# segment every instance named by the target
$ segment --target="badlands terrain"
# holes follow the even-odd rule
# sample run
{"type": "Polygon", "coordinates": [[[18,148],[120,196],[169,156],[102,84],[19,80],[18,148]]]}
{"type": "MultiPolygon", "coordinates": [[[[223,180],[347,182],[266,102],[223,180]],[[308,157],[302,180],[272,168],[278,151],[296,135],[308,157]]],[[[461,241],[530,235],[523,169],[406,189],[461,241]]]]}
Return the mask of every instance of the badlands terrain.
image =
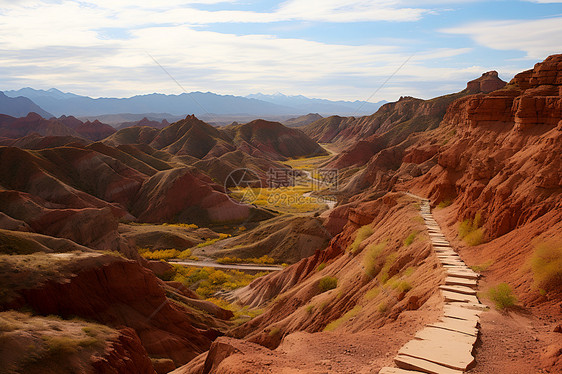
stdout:
{"type": "Polygon", "coordinates": [[[144,119],[114,127],[97,120],[83,120],[70,116],[53,117],[28,99],[22,104],[32,112],[16,117],[0,114],[0,373],[439,373],[561,373],[562,365],[562,55],[553,55],[504,83],[493,70],[469,82],[464,90],[429,100],[406,97],[384,105],[374,114],[361,117],[323,117],[314,114],[289,120],[287,125],[259,119],[216,128],[192,115],[173,123],[144,119]],[[290,176],[289,183],[271,183],[273,170],[277,177],[290,176]],[[322,180],[322,171],[337,172],[335,181],[322,180]]]}

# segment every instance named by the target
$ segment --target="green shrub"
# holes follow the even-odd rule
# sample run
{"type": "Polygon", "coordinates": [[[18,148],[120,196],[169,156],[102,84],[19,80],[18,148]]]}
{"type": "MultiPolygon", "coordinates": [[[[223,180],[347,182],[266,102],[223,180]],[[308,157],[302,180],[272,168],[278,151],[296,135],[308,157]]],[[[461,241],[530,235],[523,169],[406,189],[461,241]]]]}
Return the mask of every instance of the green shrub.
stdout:
{"type": "Polygon", "coordinates": [[[453,202],[449,199],[447,199],[442,201],[438,204],[438,208],[445,208],[451,205],[452,203],[453,202]]]}
{"type": "Polygon", "coordinates": [[[474,230],[464,237],[464,241],[469,245],[472,246],[476,246],[482,244],[484,241],[484,233],[483,229],[479,228],[475,230],[474,230]]]}
{"type": "Polygon", "coordinates": [[[277,335],[281,333],[281,329],[279,327],[275,327],[270,330],[269,335],[270,336],[272,337],[277,335]]]}
{"type": "Polygon", "coordinates": [[[318,265],[317,270],[317,271],[321,271],[328,265],[324,262],[322,262],[322,263],[318,265]]]}
{"type": "Polygon", "coordinates": [[[376,244],[370,244],[366,247],[365,252],[363,259],[363,264],[365,271],[369,276],[374,278],[380,271],[384,263],[384,259],[382,259],[380,255],[386,246],[387,242],[383,242],[376,244]]]}
{"type": "Polygon", "coordinates": [[[314,309],[314,305],[311,304],[307,306],[306,307],[305,309],[308,314],[312,314],[312,313],[314,309]]]}
{"type": "Polygon", "coordinates": [[[265,255],[259,258],[244,258],[244,259],[237,257],[223,257],[216,259],[217,263],[224,264],[246,263],[263,264],[273,264],[275,263],[275,259],[267,255],[265,255]]]}
{"type": "Polygon", "coordinates": [[[415,239],[417,234],[417,231],[415,231],[408,235],[408,236],[404,241],[404,245],[407,246],[411,245],[415,239]]]}
{"type": "Polygon", "coordinates": [[[318,287],[321,293],[325,292],[332,289],[336,289],[338,281],[336,277],[325,276],[319,280],[318,287]]]}
{"type": "Polygon", "coordinates": [[[378,286],[376,287],[371,289],[364,294],[364,298],[369,301],[373,299],[380,294],[380,286],[378,286]]]}
{"type": "Polygon", "coordinates": [[[333,331],[346,322],[357,315],[362,309],[361,305],[356,305],[355,307],[347,312],[341,317],[331,322],[325,327],[323,331],[333,331]]]}
{"type": "Polygon", "coordinates": [[[397,257],[398,257],[396,252],[389,254],[385,259],[384,264],[379,274],[379,281],[384,284],[389,278],[389,271],[396,261],[397,257]]]}
{"type": "Polygon", "coordinates": [[[387,312],[388,308],[386,302],[381,302],[378,306],[377,308],[379,312],[379,313],[383,314],[387,312]]]}
{"type": "Polygon", "coordinates": [[[511,287],[505,282],[499,284],[495,287],[491,287],[488,292],[490,298],[495,304],[496,308],[501,310],[513,306],[517,302],[517,298],[513,295],[511,287]]]}
{"type": "Polygon", "coordinates": [[[558,239],[554,239],[537,244],[534,254],[531,261],[531,264],[535,286],[544,291],[544,293],[562,288],[562,240],[558,239]]]}
{"type": "Polygon", "coordinates": [[[370,226],[366,225],[358,229],[356,233],[356,236],[354,240],[348,249],[351,253],[356,253],[359,249],[360,244],[367,238],[372,235],[374,231],[373,230],[370,226]]]}
{"type": "Polygon", "coordinates": [[[458,229],[459,237],[464,240],[467,244],[471,246],[475,246],[484,243],[484,229],[480,228],[482,219],[481,214],[477,213],[473,219],[466,219],[462,221],[459,225],[458,229]]]}
{"type": "Polygon", "coordinates": [[[177,255],[177,258],[182,259],[187,259],[192,257],[192,253],[191,249],[186,249],[182,251],[177,255]]]}
{"type": "Polygon", "coordinates": [[[405,293],[409,291],[413,288],[411,284],[409,282],[405,281],[400,281],[397,286],[397,290],[402,293],[403,292],[405,293]]]}
{"type": "Polygon", "coordinates": [[[145,248],[139,248],[138,251],[141,256],[149,260],[168,260],[173,258],[177,258],[181,253],[181,252],[175,249],[170,249],[150,251],[149,249],[145,248]]]}
{"type": "Polygon", "coordinates": [[[471,269],[476,272],[481,273],[487,271],[487,270],[494,262],[495,261],[491,259],[487,261],[486,262],[479,265],[470,266],[471,269]]]}

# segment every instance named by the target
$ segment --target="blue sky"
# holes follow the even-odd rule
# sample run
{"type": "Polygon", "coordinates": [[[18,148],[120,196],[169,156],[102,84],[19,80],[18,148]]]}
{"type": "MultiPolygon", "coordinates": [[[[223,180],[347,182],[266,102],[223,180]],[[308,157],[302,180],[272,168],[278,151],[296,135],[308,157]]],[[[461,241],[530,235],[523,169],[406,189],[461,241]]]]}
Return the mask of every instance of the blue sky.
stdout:
{"type": "Polygon", "coordinates": [[[395,100],[404,95],[429,98],[463,89],[466,82],[489,70],[497,70],[505,81],[554,53],[562,53],[562,0],[488,1],[460,0],[290,0],[280,1],[162,0],[158,1],[138,0],[0,0],[0,90],[16,89],[29,86],[43,89],[54,88],[91,96],[123,97],[154,92],[177,94],[183,91],[153,60],[157,61],[188,91],[211,91],[221,94],[280,93],[330,99],[357,100],[395,100]],[[379,88],[391,76],[388,84],[379,88]]]}

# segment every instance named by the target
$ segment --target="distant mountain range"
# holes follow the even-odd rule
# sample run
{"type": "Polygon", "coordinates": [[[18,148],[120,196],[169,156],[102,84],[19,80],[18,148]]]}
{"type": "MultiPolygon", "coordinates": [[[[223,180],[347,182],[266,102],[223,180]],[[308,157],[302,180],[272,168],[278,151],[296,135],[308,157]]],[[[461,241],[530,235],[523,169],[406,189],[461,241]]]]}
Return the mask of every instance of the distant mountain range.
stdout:
{"type": "Polygon", "coordinates": [[[53,117],[53,115],[47,112],[33,102],[33,101],[26,97],[22,97],[19,95],[12,97],[6,96],[4,93],[0,92],[0,114],[8,115],[14,117],[25,117],[29,112],[34,112],[45,118],[53,117]]]}
{"type": "Polygon", "coordinates": [[[272,95],[267,95],[259,93],[246,96],[246,98],[259,100],[282,106],[298,109],[300,113],[317,113],[331,115],[337,114],[341,115],[372,114],[376,112],[379,108],[387,102],[385,100],[374,103],[358,101],[333,101],[322,99],[307,98],[301,95],[289,96],[279,93],[272,95]]]}
{"type": "Polygon", "coordinates": [[[185,93],[178,95],[151,94],[134,96],[129,98],[93,98],[60,91],[54,88],[47,90],[38,90],[31,88],[24,88],[19,90],[4,91],[5,95],[12,98],[21,96],[29,99],[46,111],[56,116],[66,115],[81,116],[95,116],[127,113],[131,114],[162,113],[162,118],[194,114],[199,116],[228,115],[268,116],[299,115],[315,112],[324,115],[338,114],[343,115],[361,115],[374,113],[384,102],[372,103],[337,101],[318,99],[312,99],[302,96],[287,96],[280,94],[271,95],[255,94],[246,97],[199,92],[185,93]]]}

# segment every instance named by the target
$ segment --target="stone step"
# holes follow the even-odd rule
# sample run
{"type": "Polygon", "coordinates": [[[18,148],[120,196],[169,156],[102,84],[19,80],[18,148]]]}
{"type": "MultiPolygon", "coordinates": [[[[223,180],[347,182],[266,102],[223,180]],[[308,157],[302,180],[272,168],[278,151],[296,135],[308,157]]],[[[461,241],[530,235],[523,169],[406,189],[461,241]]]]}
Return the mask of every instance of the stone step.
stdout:
{"type": "Polygon", "coordinates": [[[438,287],[442,290],[460,293],[471,295],[476,295],[476,290],[473,289],[469,287],[458,285],[442,285],[438,287]]]}
{"type": "Polygon", "coordinates": [[[459,341],[474,346],[477,340],[477,337],[454,331],[442,329],[443,328],[426,327],[416,333],[415,338],[419,340],[430,340],[453,341],[459,341]]]}
{"type": "Polygon", "coordinates": [[[454,306],[446,304],[444,310],[444,315],[445,317],[461,319],[475,322],[479,322],[480,316],[481,311],[474,310],[460,307],[461,306],[454,306]]]}
{"type": "Polygon", "coordinates": [[[445,302],[460,302],[479,303],[479,301],[477,297],[473,295],[469,295],[465,294],[442,290],[442,292],[445,302]]]}
{"type": "Polygon", "coordinates": [[[447,317],[443,317],[442,320],[428,325],[426,326],[440,328],[448,330],[455,331],[476,337],[478,334],[477,323],[473,321],[469,321],[447,317]]]}
{"type": "Polygon", "coordinates": [[[446,305],[457,306],[465,308],[471,310],[481,311],[485,311],[489,309],[486,305],[479,303],[478,304],[472,303],[452,302],[451,302],[446,304],[446,305]]]}
{"type": "Polygon", "coordinates": [[[460,285],[469,287],[474,288],[477,286],[477,281],[473,279],[461,278],[462,277],[447,276],[445,280],[445,285],[460,285]]]}
{"type": "Polygon", "coordinates": [[[460,270],[447,270],[448,277],[449,276],[471,279],[475,279],[475,280],[479,278],[479,275],[471,270],[462,271],[460,270]]]}
{"type": "Polygon", "coordinates": [[[473,345],[459,340],[412,340],[408,342],[399,350],[398,354],[426,360],[450,368],[460,370],[466,370],[474,361],[472,354],[473,345]]]}
{"type": "Polygon", "coordinates": [[[410,356],[402,355],[397,355],[394,359],[397,366],[404,369],[409,370],[421,371],[425,373],[436,374],[462,374],[464,371],[449,368],[426,360],[415,358],[410,356]]]}
{"type": "Polygon", "coordinates": [[[460,259],[448,258],[438,258],[441,263],[443,264],[456,265],[460,265],[466,267],[465,263],[461,260],[460,259]]]}
{"type": "Polygon", "coordinates": [[[383,367],[379,372],[379,374],[420,374],[420,372],[418,371],[414,371],[406,370],[398,368],[387,367],[383,367]]]}
{"type": "Polygon", "coordinates": [[[441,261],[441,265],[446,269],[446,271],[450,270],[459,271],[465,271],[469,270],[464,263],[454,263],[445,261],[441,261]]]}

